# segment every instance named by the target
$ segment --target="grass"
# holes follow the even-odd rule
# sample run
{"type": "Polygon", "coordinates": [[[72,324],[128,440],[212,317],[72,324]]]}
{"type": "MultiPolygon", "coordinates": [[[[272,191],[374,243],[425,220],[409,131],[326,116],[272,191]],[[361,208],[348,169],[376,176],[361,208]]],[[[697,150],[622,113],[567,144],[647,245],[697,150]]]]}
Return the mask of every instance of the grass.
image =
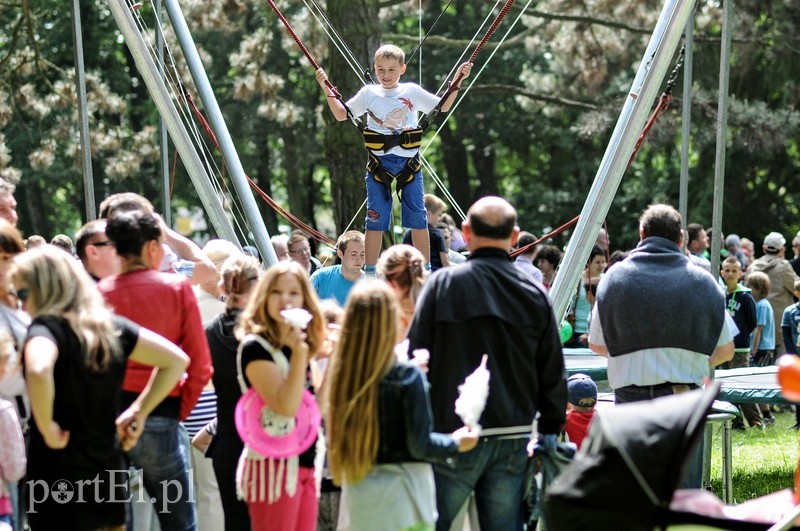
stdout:
{"type": "MultiPolygon", "coordinates": [[[[762,430],[752,429],[732,432],[733,503],[736,504],[783,489],[792,487],[798,460],[798,431],[791,428],[795,423],[795,413],[790,411],[776,413],[776,423],[762,430]]],[[[715,424],[712,448],[711,483],[714,493],[721,497],[722,492],[721,465],[721,426],[715,424]]]]}

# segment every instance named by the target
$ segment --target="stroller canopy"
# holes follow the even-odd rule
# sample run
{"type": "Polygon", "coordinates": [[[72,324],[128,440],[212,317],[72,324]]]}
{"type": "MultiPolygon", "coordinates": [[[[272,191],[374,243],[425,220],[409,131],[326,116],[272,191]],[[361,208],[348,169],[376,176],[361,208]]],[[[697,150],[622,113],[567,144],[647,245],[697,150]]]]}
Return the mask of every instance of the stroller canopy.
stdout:
{"type": "Polygon", "coordinates": [[[719,391],[719,383],[712,383],[704,390],[697,390],[648,401],[618,405],[595,416],[586,440],[572,464],[551,485],[545,501],[547,520],[552,530],[582,528],[624,530],[653,529],[670,502],[674,492],[702,435],[706,417],[719,391]]]}

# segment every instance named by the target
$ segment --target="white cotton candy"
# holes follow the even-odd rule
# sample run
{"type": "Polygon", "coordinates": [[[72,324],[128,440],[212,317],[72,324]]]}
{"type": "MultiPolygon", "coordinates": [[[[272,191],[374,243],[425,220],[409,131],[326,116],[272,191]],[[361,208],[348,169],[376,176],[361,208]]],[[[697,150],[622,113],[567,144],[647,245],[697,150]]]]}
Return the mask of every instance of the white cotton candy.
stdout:
{"type": "Polygon", "coordinates": [[[286,321],[290,325],[300,329],[305,329],[312,318],[312,316],[309,312],[302,308],[292,308],[290,309],[282,310],[281,315],[286,321]]]}
{"type": "Polygon", "coordinates": [[[455,412],[461,419],[465,426],[475,429],[480,429],[479,420],[485,407],[488,396],[490,373],[486,367],[488,356],[484,354],[480,366],[468,376],[466,378],[463,384],[458,387],[459,395],[455,402],[455,412]]]}
{"type": "Polygon", "coordinates": [[[409,346],[409,339],[404,339],[403,341],[395,345],[394,350],[395,355],[398,362],[408,362],[409,360],[408,352],[409,346]]]}

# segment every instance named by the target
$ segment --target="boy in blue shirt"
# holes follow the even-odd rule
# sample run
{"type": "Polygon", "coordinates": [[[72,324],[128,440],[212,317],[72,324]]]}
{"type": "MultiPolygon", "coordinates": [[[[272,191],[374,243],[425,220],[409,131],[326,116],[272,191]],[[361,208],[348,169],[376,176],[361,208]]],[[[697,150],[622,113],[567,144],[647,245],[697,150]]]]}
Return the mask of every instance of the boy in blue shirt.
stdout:
{"type": "MultiPolygon", "coordinates": [[[[775,329],[773,308],[767,299],[770,289],[770,280],[767,274],[759,271],[747,274],[746,281],[756,302],[757,324],[751,339],[751,366],[763,367],[774,364],[775,346],[775,329]]],[[[766,425],[775,421],[768,404],[758,404],[766,425]]]]}

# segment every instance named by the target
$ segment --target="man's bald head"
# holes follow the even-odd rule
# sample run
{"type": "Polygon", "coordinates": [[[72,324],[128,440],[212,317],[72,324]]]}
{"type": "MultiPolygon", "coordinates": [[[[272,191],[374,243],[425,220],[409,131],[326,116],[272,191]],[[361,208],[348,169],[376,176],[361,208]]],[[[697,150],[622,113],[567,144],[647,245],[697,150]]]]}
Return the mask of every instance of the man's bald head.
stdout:
{"type": "Polygon", "coordinates": [[[513,206],[501,197],[493,196],[487,196],[476,201],[470,208],[467,214],[467,222],[470,227],[472,235],[476,237],[498,240],[504,240],[512,238],[517,220],[517,213],[513,206]]]}

